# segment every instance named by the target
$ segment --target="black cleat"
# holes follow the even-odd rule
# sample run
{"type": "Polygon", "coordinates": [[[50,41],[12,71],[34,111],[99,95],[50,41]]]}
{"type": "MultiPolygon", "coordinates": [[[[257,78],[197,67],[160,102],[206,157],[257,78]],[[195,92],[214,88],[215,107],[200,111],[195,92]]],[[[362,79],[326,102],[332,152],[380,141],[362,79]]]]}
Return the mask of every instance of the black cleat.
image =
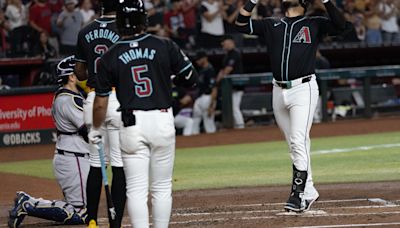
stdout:
{"type": "Polygon", "coordinates": [[[306,202],[300,197],[299,193],[292,193],[285,205],[284,208],[287,212],[294,212],[299,213],[304,211],[306,207],[306,202]]]}

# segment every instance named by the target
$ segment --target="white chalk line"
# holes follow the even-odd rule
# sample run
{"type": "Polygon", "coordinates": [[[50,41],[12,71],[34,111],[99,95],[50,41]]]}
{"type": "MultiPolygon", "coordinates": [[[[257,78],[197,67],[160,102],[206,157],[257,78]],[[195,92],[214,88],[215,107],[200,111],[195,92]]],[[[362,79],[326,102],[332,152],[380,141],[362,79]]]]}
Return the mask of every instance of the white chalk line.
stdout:
{"type": "MultiPolygon", "coordinates": [[[[272,206],[282,206],[286,204],[281,202],[279,203],[267,203],[247,204],[237,204],[225,205],[222,207],[215,207],[214,209],[234,208],[237,207],[253,207],[272,206]]],[[[369,201],[369,199],[367,198],[361,198],[357,199],[353,199],[333,200],[319,200],[316,202],[321,203],[333,203],[352,202],[356,202],[369,201]]],[[[204,208],[200,207],[189,207],[187,208],[179,208],[172,210],[175,211],[180,211],[185,210],[183,211],[196,210],[204,210],[204,208]]]]}
{"type": "MultiPolygon", "coordinates": [[[[284,203],[257,203],[253,204],[233,204],[225,205],[221,207],[216,207],[212,208],[215,210],[219,209],[232,208],[236,208],[255,207],[259,207],[278,206],[282,206],[286,204],[284,203]]],[[[378,198],[361,198],[357,199],[352,199],[332,200],[319,200],[316,202],[320,204],[323,203],[346,203],[355,202],[370,201],[374,203],[375,203],[380,200],[383,202],[385,200],[378,198]]],[[[185,208],[181,208],[173,209],[173,211],[188,211],[203,210],[204,212],[204,208],[200,207],[187,207],[185,208]]],[[[178,213],[180,212],[175,212],[178,213]]]]}
{"type": "Polygon", "coordinates": [[[391,222],[389,223],[378,223],[360,224],[351,224],[333,225],[326,225],[312,226],[308,226],[290,227],[291,228],[333,228],[338,227],[336,228],[345,227],[366,227],[383,226],[387,226],[400,225],[400,222],[391,222]]]}
{"type": "Polygon", "coordinates": [[[326,150],[319,150],[311,152],[311,154],[324,154],[341,153],[357,151],[364,151],[376,149],[387,148],[400,147],[400,143],[395,143],[397,144],[384,144],[374,145],[364,146],[349,148],[337,148],[326,150]]]}

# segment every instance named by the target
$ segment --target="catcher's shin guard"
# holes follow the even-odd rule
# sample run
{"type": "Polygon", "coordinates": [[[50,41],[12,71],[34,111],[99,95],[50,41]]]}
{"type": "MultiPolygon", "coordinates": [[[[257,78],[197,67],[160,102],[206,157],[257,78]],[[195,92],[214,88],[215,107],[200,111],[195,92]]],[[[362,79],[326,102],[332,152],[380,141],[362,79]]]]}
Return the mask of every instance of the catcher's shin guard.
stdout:
{"type": "Polygon", "coordinates": [[[45,219],[62,223],[67,224],[73,225],[84,224],[86,217],[86,209],[77,209],[71,205],[62,201],[53,201],[49,204],[50,203],[42,203],[39,201],[35,202],[31,201],[26,201],[23,205],[24,209],[29,216],[45,219]]]}
{"type": "Polygon", "coordinates": [[[284,207],[286,211],[302,212],[306,207],[306,203],[303,196],[304,196],[304,192],[307,178],[307,171],[299,171],[293,164],[293,173],[292,188],[290,196],[287,202],[284,207]]]}

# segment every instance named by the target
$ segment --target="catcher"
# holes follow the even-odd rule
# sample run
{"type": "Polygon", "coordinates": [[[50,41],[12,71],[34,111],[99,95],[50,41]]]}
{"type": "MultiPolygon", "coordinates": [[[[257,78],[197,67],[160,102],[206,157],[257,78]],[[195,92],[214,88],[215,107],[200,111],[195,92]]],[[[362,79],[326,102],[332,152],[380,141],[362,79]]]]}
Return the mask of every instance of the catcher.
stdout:
{"type": "Polygon", "coordinates": [[[47,200],[40,198],[35,198],[21,191],[17,192],[14,206],[9,212],[8,226],[11,228],[19,227],[26,215],[58,222],[65,224],[85,224],[86,214],[86,183],[89,170],[89,150],[87,141],[87,130],[83,118],[83,96],[79,93],[77,85],[78,81],[77,78],[73,72],[75,63],[73,55],[62,60],[57,66],[57,81],[61,86],[55,94],[52,109],[52,114],[57,130],[57,139],[55,152],[53,162],[54,173],[64,195],[65,201],[55,200],[47,200]]]}

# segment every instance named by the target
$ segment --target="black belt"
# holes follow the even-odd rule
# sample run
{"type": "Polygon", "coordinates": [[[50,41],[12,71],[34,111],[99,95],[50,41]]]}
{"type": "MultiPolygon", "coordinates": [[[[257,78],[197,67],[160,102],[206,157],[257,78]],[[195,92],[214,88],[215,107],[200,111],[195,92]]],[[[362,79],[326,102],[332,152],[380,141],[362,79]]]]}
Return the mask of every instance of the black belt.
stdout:
{"type": "Polygon", "coordinates": [[[67,151],[59,149],[57,149],[57,153],[63,155],[68,154],[72,154],[77,157],[84,157],[87,155],[83,153],[79,153],[67,151]]]}
{"type": "MultiPolygon", "coordinates": [[[[297,85],[295,84],[296,85],[292,85],[295,83],[291,83],[300,79],[295,79],[287,82],[283,82],[275,81],[275,84],[280,87],[284,89],[289,89],[297,85]]],[[[313,76],[308,76],[310,77],[305,77],[301,79],[301,83],[299,84],[305,83],[311,81],[312,77],[313,76]]]]}

